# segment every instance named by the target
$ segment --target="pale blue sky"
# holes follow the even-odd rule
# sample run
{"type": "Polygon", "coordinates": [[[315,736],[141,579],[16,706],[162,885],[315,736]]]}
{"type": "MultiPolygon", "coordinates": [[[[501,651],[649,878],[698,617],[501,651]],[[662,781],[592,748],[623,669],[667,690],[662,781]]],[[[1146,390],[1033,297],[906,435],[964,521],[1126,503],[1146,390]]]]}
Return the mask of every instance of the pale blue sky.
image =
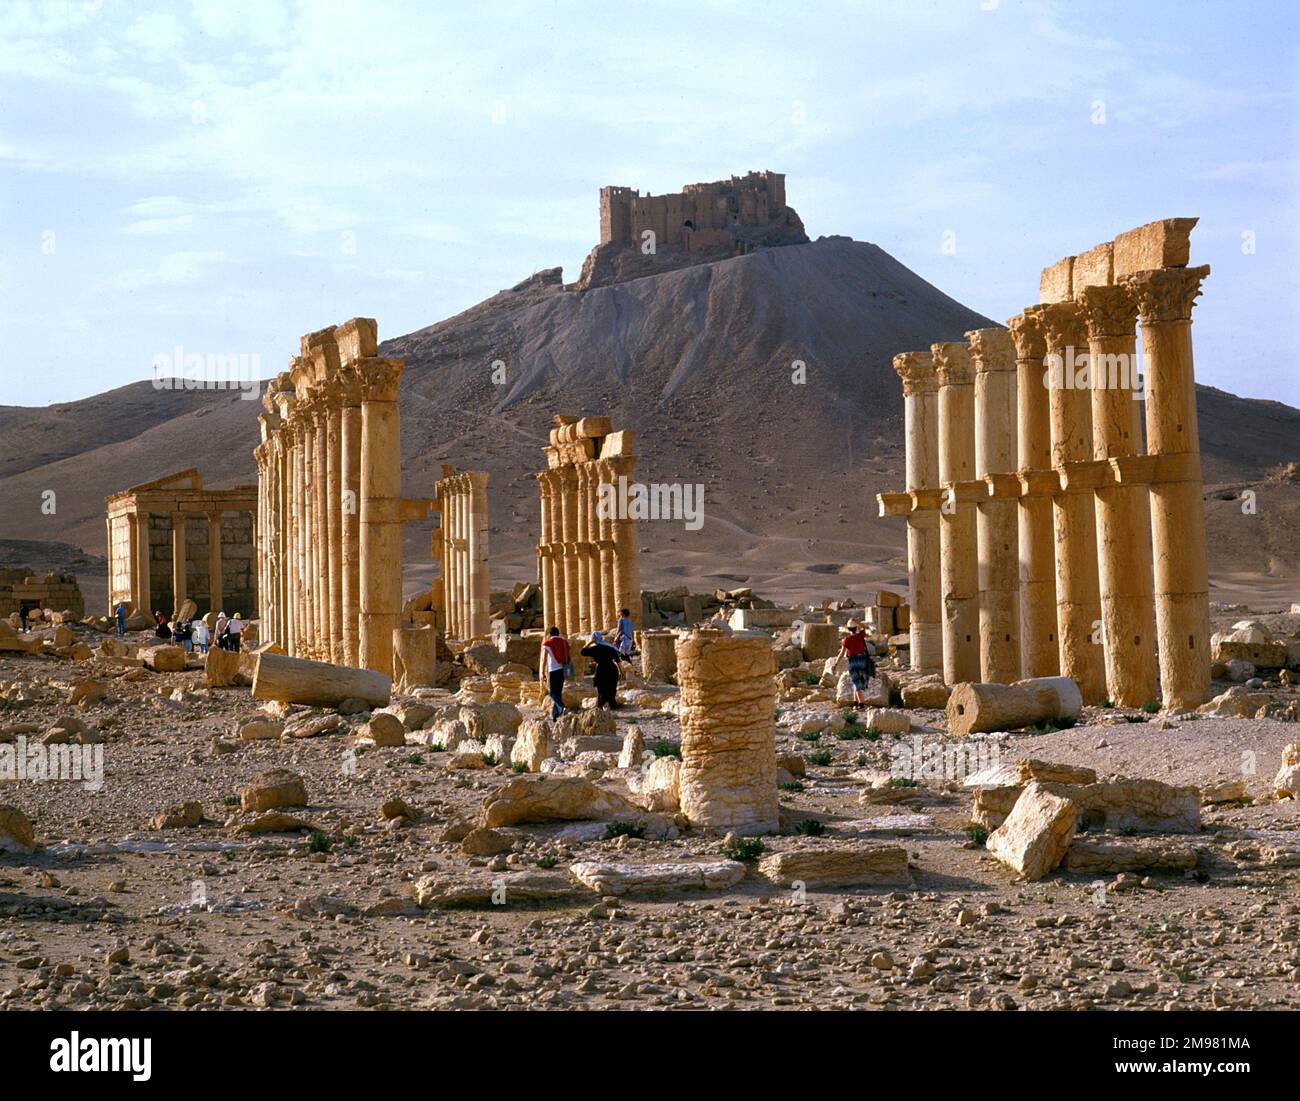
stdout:
{"type": "Polygon", "coordinates": [[[43,4],[0,2],[0,404],[41,404],[81,397],[148,376],[155,356],[173,351],[258,355],[265,375],[282,369],[302,333],[357,315],[377,316],[382,339],[437,322],[542,268],[561,264],[571,281],[598,235],[597,188],[612,182],[658,193],[756,168],[786,172],[789,199],[813,235],[844,234],[876,243],[961,302],[1000,321],[1037,299],[1037,272],[1048,263],[1159,216],[1198,215],[1193,261],[1214,266],[1195,316],[1198,378],[1237,393],[1300,403],[1294,348],[1300,331],[1300,3],[1030,3],[959,0],[906,3],[433,3],[143,2],[72,0],[43,4]]]}

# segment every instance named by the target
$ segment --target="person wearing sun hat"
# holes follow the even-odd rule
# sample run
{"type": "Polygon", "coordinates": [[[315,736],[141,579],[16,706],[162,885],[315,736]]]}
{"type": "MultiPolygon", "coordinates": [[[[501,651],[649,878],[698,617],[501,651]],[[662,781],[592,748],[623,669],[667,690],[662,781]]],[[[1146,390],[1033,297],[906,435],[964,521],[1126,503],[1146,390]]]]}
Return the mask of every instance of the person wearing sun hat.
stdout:
{"type": "Polygon", "coordinates": [[[847,633],[842,636],[840,643],[840,652],[837,658],[846,656],[854,695],[854,707],[859,709],[864,706],[862,695],[867,690],[874,668],[866,635],[859,620],[851,618],[846,625],[847,633]]]}

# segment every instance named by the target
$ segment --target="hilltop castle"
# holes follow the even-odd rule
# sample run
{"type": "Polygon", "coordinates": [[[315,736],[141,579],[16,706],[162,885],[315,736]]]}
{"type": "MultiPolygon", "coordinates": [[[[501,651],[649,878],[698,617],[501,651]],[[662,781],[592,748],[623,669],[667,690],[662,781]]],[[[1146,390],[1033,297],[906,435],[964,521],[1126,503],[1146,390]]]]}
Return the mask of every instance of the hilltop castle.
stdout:
{"type": "Polygon", "coordinates": [[[782,173],[756,171],[726,180],[687,185],[681,192],[655,196],[618,185],[600,189],[600,243],[587,258],[577,289],[585,289],[703,262],[740,255],[762,248],[809,241],[797,212],[786,206],[785,177],[782,173]]]}

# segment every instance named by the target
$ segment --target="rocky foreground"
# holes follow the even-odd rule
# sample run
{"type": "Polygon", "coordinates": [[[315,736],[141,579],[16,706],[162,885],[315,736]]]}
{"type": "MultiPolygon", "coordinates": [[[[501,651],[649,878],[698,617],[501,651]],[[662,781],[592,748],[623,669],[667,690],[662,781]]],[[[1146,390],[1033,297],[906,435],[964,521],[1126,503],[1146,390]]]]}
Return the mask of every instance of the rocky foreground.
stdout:
{"type": "Polygon", "coordinates": [[[754,839],[695,833],[676,806],[680,699],[672,684],[633,684],[615,715],[580,709],[590,690],[573,686],[574,713],[553,726],[543,720],[534,682],[510,665],[462,679],[457,690],[421,690],[373,713],[356,705],[327,710],[254,701],[235,660],[188,658],[139,635],[121,643],[81,625],[58,625],[63,633],[26,653],[0,653],[0,765],[62,748],[102,775],[80,780],[0,780],[0,1004],[7,1009],[284,1007],[341,1008],[1300,1008],[1300,805],[1285,785],[1300,779],[1295,690],[1287,670],[1224,668],[1217,702],[1186,716],[1087,707],[1074,725],[948,738],[943,689],[885,665],[878,708],[857,713],[836,702],[837,678],[787,653],[778,712],[782,835],[754,839]],[[948,762],[960,746],[977,775],[955,775],[948,762]]]}

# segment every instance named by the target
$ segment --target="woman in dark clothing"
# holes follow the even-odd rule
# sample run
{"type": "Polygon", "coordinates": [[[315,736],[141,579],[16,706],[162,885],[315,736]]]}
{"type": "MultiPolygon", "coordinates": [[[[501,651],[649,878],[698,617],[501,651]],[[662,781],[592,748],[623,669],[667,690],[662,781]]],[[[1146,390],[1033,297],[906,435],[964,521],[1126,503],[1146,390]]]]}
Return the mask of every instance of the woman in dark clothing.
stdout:
{"type": "Polygon", "coordinates": [[[619,665],[625,659],[618,649],[603,640],[602,632],[597,631],[592,634],[592,642],[580,651],[582,655],[592,659],[595,665],[593,682],[598,694],[597,707],[612,709],[617,708],[616,691],[620,677],[619,665]]]}
{"type": "Polygon", "coordinates": [[[166,640],[170,640],[172,636],[172,631],[167,621],[161,612],[155,612],[155,623],[156,621],[155,637],[166,640]]]}

